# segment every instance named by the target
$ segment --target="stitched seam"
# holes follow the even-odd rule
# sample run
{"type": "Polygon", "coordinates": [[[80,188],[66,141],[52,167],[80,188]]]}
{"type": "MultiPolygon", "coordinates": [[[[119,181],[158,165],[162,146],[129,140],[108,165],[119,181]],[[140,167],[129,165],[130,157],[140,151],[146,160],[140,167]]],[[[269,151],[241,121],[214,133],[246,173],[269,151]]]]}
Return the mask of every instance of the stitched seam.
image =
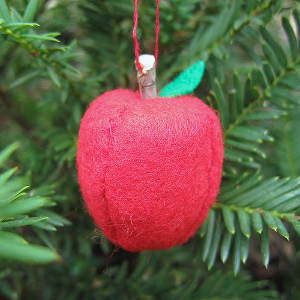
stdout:
{"type": "Polygon", "coordinates": [[[110,239],[114,239],[117,244],[118,238],[118,231],[115,225],[112,221],[110,207],[108,199],[106,196],[107,184],[107,174],[109,171],[111,167],[111,158],[112,158],[115,147],[114,148],[115,142],[115,140],[113,136],[113,130],[116,130],[117,124],[118,126],[120,125],[120,121],[122,121],[121,117],[123,114],[127,109],[125,106],[124,108],[120,110],[119,114],[117,119],[119,120],[118,123],[112,118],[109,119],[109,128],[107,129],[108,133],[109,143],[109,153],[107,166],[105,172],[103,183],[104,187],[103,192],[103,196],[105,200],[107,213],[108,218],[110,223],[112,224],[113,232],[114,237],[110,239]]]}

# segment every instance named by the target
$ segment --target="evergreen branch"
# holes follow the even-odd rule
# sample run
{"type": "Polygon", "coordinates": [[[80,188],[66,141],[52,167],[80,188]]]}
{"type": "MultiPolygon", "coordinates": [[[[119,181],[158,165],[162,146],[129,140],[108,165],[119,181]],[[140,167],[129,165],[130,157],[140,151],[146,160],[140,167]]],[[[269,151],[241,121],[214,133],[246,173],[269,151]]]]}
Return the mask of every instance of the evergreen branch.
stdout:
{"type": "MultiPolygon", "coordinates": [[[[55,226],[62,226],[71,224],[68,220],[49,210],[39,208],[55,204],[49,197],[41,196],[34,196],[36,192],[32,191],[29,197],[24,191],[28,189],[28,186],[20,188],[18,180],[10,178],[16,170],[16,168],[7,171],[0,175],[0,245],[0,258],[15,260],[23,262],[44,263],[61,260],[61,258],[55,251],[42,246],[29,244],[21,236],[16,233],[5,231],[28,225],[48,230],[56,230],[55,226]],[[36,215],[30,218],[29,214],[36,215]]],[[[18,142],[7,147],[0,152],[0,163],[1,165],[18,146],[18,142]]]]}
{"type": "Polygon", "coordinates": [[[207,219],[202,226],[201,231],[201,237],[204,237],[202,256],[203,260],[207,262],[209,270],[214,265],[216,258],[216,254],[219,248],[221,259],[225,263],[230,255],[230,247],[233,246],[233,269],[236,274],[240,267],[240,262],[245,263],[247,259],[249,250],[249,240],[253,234],[252,227],[256,233],[260,233],[261,245],[261,251],[263,263],[267,268],[269,261],[269,247],[268,228],[272,229],[288,240],[290,236],[283,222],[289,223],[298,235],[300,235],[300,217],[298,213],[300,192],[300,177],[295,179],[274,177],[266,180],[262,180],[262,176],[257,173],[250,176],[249,174],[242,177],[236,183],[228,182],[221,187],[220,202],[214,204],[207,219]]]}
{"type": "Polygon", "coordinates": [[[215,49],[220,47],[226,44],[227,45],[231,44],[236,36],[243,30],[245,26],[250,24],[253,20],[253,18],[269,10],[272,5],[277,1],[274,0],[269,0],[271,1],[263,2],[259,5],[247,15],[240,19],[236,21],[234,25],[230,30],[227,35],[223,37],[218,41],[217,41],[210,46],[207,50],[208,53],[211,54],[213,53],[215,49]]]}
{"type": "MultiPolygon", "coordinates": [[[[215,204],[214,208],[222,210],[225,224],[229,232],[233,234],[235,233],[234,224],[234,214],[231,212],[237,213],[240,221],[248,217],[246,215],[252,215],[253,223],[257,223],[262,215],[268,226],[277,231],[277,225],[280,224],[280,219],[284,220],[290,223],[297,223],[300,227],[299,216],[295,212],[299,206],[300,184],[300,178],[291,179],[287,178],[281,179],[277,177],[272,178],[262,181],[258,174],[256,174],[237,184],[240,188],[230,191],[221,193],[220,203],[215,204]]],[[[243,233],[248,237],[250,236],[250,232],[240,222],[243,233]]],[[[284,237],[288,236],[282,225],[279,231],[284,237]]],[[[262,227],[260,226],[255,228],[257,232],[261,233],[262,227]]]]}
{"type": "MultiPolygon", "coordinates": [[[[238,34],[248,25],[259,15],[264,13],[270,10],[272,5],[276,4],[276,0],[271,0],[259,3],[254,9],[249,11],[248,15],[244,16],[239,19],[237,17],[237,13],[239,12],[240,0],[235,0],[231,7],[232,11],[224,9],[224,16],[220,14],[214,22],[207,28],[205,30],[200,26],[194,38],[184,50],[183,55],[178,56],[177,60],[172,63],[169,71],[165,73],[165,77],[168,78],[173,74],[177,72],[181,72],[182,70],[196,61],[201,60],[207,62],[212,54],[217,51],[225,45],[229,45],[232,44],[238,34]],[[220,35],[214,40],[214,35],[226,29],[226,24],[223,23],[225,18],[229,25],[225,33],[220,35]],[[205,47],[206,42],[208,47],[205,47]]],[[[220,60],[223,57],[219,57],[220,60]]]]}
{"type": "MultiPolygon", "coordinates": [[[[66,62],[71,57],[67,50],[70,50],[74,51],[73,47],[68,46],[60,47],[47,48],[43,46],[44,42],[48,41],[57,42],[61,42],[54,37],[60,34],[56,32],[52,32],[45,34],[41,35],[33,34],[26,34],[22,33],[23,28],[38,26],[38,23],[23,23],[19,22],[13,23],[8,23],[6,26],[4,20],[0,24],[0,33],[6,36],[11,40],[15,42],[27,51],[31,56],[40,60],[44,63],[49,76],[55,84],[59,87],[61,86],[60,79],[57,75],[58,74],[62,77],[66,77],[67,75],[77,78],[80,74],[80,72],[66,62]],[[54,59],[54,54],[57,54],[61,52],[65,52],[65,55],[61,55],[55,58],[54,59]],[[21,33],[17,32],[21,30],[21,33]]],[[[12,85],[13,86],[17,85],[14,82],[12,85]]],[[[29,75],[28,77],[30,80],[31,78],[29,75]]],[[[24,83],[24,80],[21,82],[24,83]]]]}
{"type": "MultiPolygon", "coordinates": [[[[37,57],[44,61],[45,63],[50,64],[53,68],[57,69],[57,65],[54,60],[50,58],[47,54],[45,54],[46,50],[36,47],[34,47],[32,43],[29,40],[28,36],[21,35],[12,31],[8,26],[5,27],[0,24],[0,32],[10,38],[22,47],[27,50],[30,55],[34,57],[37,57]]],[[[32,27],[37,25],[39,24],[35,24],[30,26],[32,26],[32,27]]],[[[54,41],[59,42],[58,40],[54,39],[54,41]]],[[[18,24],[22,26],[22,23],[18,24]]]]}
{"type": "Polygon", "coordinates": [[[280,74],[276,77],[275,76],[274,81],[270,84],[268,84],[264,90],[255,101],[251,102],[248,106],[243,109],[242,112],[235,121],[234,123],[230,124],[228,128],[223,131],[224,137],[225,138],[238,126],[245,122],[246,116],[253,112],[254,108],[255,108],[265,100],[270,98],[270,92],[275,88],[279,86],[281,81],[288,75],[292,73],[294,71],[296,64],[297,66],[300,62],[300,54],[298,54],[296,60],[289,64],[285,69],[281,70],[280,74]]]}
{"type": "Polygon", "coordinates": [[[207,264],[209,271],[216,262],[216,255],[219,249],[221,260],[225,263],[231,255],[233,258],[233,270],[236,275],[239,271],[241,262],[244,263],[247,261],[249,250],[249,240],[253,235],[252,228],[259,234],[261,242],[261,256],[264,266],[267,267],[269,263],[269,246],[268,227],[274,230],[289,241],[289,233],[281,220],[288,222],[298,235],[300,235],[300,225],[299,216],[295,216],[294,214],[271,212],[260,209],[242,208],[235,205],[228,205],[222,204],[215,204],[209,214],[209,216],[203,225],[202,233],[201,237],[204,237],[203,243],[202,258],[207,264]]]}
{"type": "MultiPolygon", "coordinates": [[[[195,283],[192,286],[191,282],[187,282],[182,288],[175,292],[171,300],[176,299],[200,299],[213,300],[220,299],[218,300],[235,299],[242,299],[246,300],[255,299],[277,299],[277,293],[273,291],[267,290],[262,290],[267,286],[267,282],[257,282],[253,284],[248,276],[237,277],[236,278],[232,272],[223,273],[222,271],[211,272],[211,274],[205,278],[200,286],[195,283]]],[[[198,278],[197,274],[195,274],[194,277],[198,278]]]]}
{"type": "MultiPolygon", "coordinates": [[[[300,220],[300,216],[298,216],[292,213],[283,213],[275,211],[270,211],[259,208],[252,208],[248,206],[249,207],[242,207],[242,210],[251,215],[255,213],[257,213],[261,215],[266,212],[271,214],[272,216],[277,217],[286,221],[289,221],[291,217],[297,220],[300,220]]],[[[215,209],[222,209],[226,207],[235,212],[238,212],[241,208],[240,206],[234,205],[228,205],[221,203],[217,203],[213,205],[214,210],[215,209]]]]}
{"type": "MultiPolygon", "coordinates": [[[[300,62],[300,57],[299,48],[296,53],[297,40],[294,32],[288,20],[283,18],[283,25],[288,36],[289,36],[291,57],[288,59],[281,47],[272,37],[265,28],[261,27],[259,32],[267,43],[262,45],[266,56],[270,60],[263,63],[263,70],[254,68],[249,75],[243,87],[239,80],[239,76],[235,73],[234,80],[234,88],[230,93],[228,101],[219,81],[215,78],[212,84],[211,98],[217,103],[223,128],[223,133],[226,143],[229,147],[225,149],[225,156],[227,160],[248,167],[258,169],[260,165],[253,154],[264,158],[267,156],[259,149],[258,145],[264,141],[274,141],[274,137],[270,136],[267,130],[261,126],[254,125],[253,122],[269,119],[277,119],[282,115],[287,115],[287,109],[295,105],[299,105],[300,101],[296,94],[290,93],[288,89],[293,89],[297,90],[299,75],[297,71],[297,67],[300,62]],[[264,100],[268,100],[272,105],[267,102],[264,100]],[[288,102],[289,106],[285,103],[288,102]]],[[[234,176],[236,169],[225,166],[223,175],[229,177],[234,176]]]]}

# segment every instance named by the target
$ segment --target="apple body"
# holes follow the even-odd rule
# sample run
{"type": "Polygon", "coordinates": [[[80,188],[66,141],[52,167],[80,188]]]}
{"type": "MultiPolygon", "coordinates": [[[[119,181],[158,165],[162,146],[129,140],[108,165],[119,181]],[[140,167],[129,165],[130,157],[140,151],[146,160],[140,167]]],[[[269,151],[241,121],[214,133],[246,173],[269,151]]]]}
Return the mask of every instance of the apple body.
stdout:
{"type": "Polygon", "coordinates": [[[79,134],[77,158],[78,177],[81,191],[89,212],[106,237],[114,243],[129,251],[166,249],[186,242],[206,218],[210,207],[214,203],[220,187],[223,159],[223,141],[220,120],[213,110],[196,97],[184,96],[173,98],[157,98],[142,100],[139,93],[135,93],[129,90],[118,89],[103,94],[92,102],[81,121],[79,134]]]}

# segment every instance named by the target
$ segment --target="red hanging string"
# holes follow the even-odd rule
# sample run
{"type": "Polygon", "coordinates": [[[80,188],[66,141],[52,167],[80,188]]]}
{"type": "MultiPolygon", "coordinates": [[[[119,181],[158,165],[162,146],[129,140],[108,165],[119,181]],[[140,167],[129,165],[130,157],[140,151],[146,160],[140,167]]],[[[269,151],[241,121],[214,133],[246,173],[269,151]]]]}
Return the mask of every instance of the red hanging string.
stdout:
{"type": "MultiPolygon", "coordinates": [[[[138,7],[137,9],[138,0],[135,0],[134,3],[134,24],[133,35],[134,47],[136,62],[137,67],[140,72],[142,72],[142,67],[139,61],[139,55],[140,51],[139,47],[139,43],[138,41],[136,31],[137,33],[138,19],[138,7]]],[[[158,49],[159,29],[159,0],[155,0],[157,1],[156,13],[156,17],[155,36],[155,56],[156,66],[157,68],[158,53],[158,49]]]]}
{"type": "Polygon", "coordinates": [[[156,66],[155,66],[157,69],[158,55],[158,48],[159,32],[159,0],[157,0],[156,15],[156,20],[155,37],[156,41],[155,42],[155,56],[156,66]]]}
{"type": "Polygon", "coordinates": [[[138,0],[135,0],[134,9],[134,23],[133,36],[134,46],[136,62],[137,67],[140,72],[142,72],[142,67],[138,59],[139,57],[139,44],[137,39],[136,30],[137,32],[138,18],[138,13],[137,4],[138,0]]]}

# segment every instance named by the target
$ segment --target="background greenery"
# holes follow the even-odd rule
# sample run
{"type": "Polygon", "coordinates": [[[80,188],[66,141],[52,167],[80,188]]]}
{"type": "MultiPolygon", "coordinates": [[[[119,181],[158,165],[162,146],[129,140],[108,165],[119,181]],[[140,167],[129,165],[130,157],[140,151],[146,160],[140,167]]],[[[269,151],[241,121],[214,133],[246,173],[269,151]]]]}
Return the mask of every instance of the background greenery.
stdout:
{"type": "MultiPolygon", "coordinates": [[[[1,299],[222,299],[298,299],[300,291],[299,241],[300,227],[300,117],[300,24],[299,1],[275,0],[161,0],[161,26],[157,85],[161,88],[198,60],[205,60],[207,67],[204,79],[194,93],[219,111],[223,127],[226,149],[222,185],[219,197],[202,227],[187,244],[165,251],[149,251],[141,253],[129,253],[110,244],[95,227],[84,207],[77,182],[75,162],[77,135],[81,117],[92,99],[104,92],[120,87],[137,90],[132,37],[133,0],[127,0],[29,0],[0,0],[0,150],[0,295],[1,299]]],[[[144,53],[152,53],[154,48],[155,0],[139,0],[139,32],[140,42],[144,53]]]]}

